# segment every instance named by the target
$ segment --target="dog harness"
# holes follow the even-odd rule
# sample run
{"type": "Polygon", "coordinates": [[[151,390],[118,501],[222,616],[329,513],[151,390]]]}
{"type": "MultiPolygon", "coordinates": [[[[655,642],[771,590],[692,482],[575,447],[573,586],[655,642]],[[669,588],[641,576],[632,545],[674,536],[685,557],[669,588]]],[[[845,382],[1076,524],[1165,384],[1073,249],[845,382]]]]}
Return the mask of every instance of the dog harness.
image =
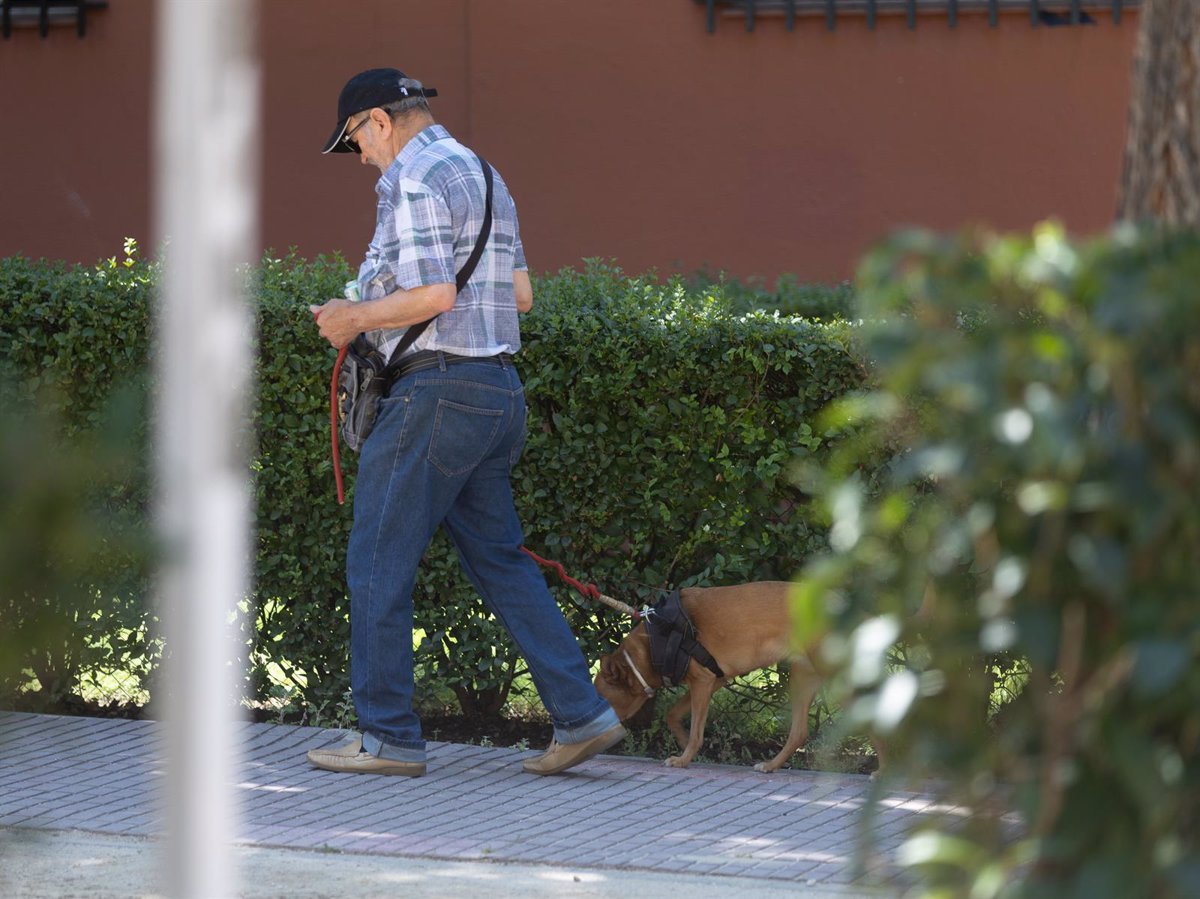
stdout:
{"type": "Polygon", "coordinates": [[[650,641],[651,664],[668,687],[683,683],[690,661],[694,659],[719,677],[725,676],[723,671],[712,656],[698,640],[696,628],[682,606],[680,594],[677,589],[645,610],[644,616],[650,641]]]}

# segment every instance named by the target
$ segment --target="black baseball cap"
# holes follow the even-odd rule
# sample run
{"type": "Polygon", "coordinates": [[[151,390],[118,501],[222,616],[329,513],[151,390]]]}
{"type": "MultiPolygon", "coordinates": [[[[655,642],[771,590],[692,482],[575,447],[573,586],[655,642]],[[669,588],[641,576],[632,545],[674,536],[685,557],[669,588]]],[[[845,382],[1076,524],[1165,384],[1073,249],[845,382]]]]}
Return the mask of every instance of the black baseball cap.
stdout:
{"type": "Polygon", "coordinates": [[[393,103],[414,96],[432,97],[437,95],[436,89],[404,87],[402,83],[408,79],[404,73],[394,68],[379,68],[365,71],[353,76],[342,89],[338,102],[338,122],[322,153],[347,153],[352,152],[341,139],[346,129],[348,119],[356,113],[393,103]]]}

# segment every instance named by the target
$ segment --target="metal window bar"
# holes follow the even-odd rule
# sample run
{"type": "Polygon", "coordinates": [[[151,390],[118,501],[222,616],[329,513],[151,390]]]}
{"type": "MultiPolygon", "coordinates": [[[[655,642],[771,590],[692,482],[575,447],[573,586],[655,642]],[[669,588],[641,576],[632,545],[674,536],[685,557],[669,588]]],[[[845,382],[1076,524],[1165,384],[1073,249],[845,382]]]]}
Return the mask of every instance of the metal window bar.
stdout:
{"type": "Polygon", "coordinates": [[[998,27],[1001,12],[1028,12],[1030,26],[1095,24],[1090,12],[1107,12],[1114,25],[1121,25],[1123,10],[1140,8],[1142,0],[693,0],[706,6],[706,28],[715,33],[718,13],[742,17],[746,32],[753,32],[758,19],[765,16],[783,16],[787,30],[794,30],[799,17],[822,16],[827,30],[835,31],[840,17],[864,15],[869,30],[874,30],[880,14],[904,15],[908,29],[916,29],[919,15],[944,14],[949,27],[957,27],[961,14],[986,13],[989,27],[998,27]]]}
{"type": "Polygon", "coordinates": [[[75,23],[78,38],[86,36],[88,13],[107,9],[109,0],[0,0],[0,34],[5,40],[11,37],[13,29],[22,27],[29,28],[36,27],[43,39],[48,36],[52,25],[75,23]]]}

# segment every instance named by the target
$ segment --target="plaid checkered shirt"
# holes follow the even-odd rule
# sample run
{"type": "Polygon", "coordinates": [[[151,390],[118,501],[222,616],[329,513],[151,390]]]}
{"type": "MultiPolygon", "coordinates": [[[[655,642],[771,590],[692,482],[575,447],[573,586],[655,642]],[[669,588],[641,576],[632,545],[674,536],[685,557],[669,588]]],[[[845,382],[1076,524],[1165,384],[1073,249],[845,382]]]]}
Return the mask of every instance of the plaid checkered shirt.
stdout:
{"type": "MultiPolygon", "coordinates": [[[[359,293],[364,300],[378,299],[397,290],[456,281],[456,274],[469,258],[482,228],[485,209],[486,185],[477,157],[439,125],[431,125],[412,138],[377,182],[378,205],[376,230],[358,274],[359,293]]],[[[512,271],[527,269],[514,201],[499,173],[494,170],[493,219],[490,237],[475,270],[450,311],[437,316],[407,352],[438,350],[466,356],[487,356],[520,350],[520,340],[512,271]]],[[[388,358],[406,329],[369,331],[368,338],[388,358]]]]}

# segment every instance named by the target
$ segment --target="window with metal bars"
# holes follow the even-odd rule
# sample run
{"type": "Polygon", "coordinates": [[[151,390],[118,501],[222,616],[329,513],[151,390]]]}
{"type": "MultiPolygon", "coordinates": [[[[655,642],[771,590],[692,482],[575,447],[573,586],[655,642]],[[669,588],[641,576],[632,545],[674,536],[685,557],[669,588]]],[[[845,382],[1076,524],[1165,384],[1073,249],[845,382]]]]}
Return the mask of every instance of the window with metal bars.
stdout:
{"type": "Polygon", "coordinates": [[[936,17],[955,27],[961,15],[985,15],[991,27],[997,27],[1001,13],[1027,13],[1030,26],[1094,25],[1102,17],[1120,25],[1124,10],[1139,8],[1142,0],[693,0],[706,8],[708,32],[715,32],[718,18],[726,17],[744,19],[746,31],[753,31],[759,17],[784,18],[788,30],[794,29],[797,19],[803,17],[823,17],[827,28],[834,31],[840,18],[865,18],[869,29],[874,29],[879,16],[904,16],[909,29],[915,29],[920,18],[936,17]]]}
{"type": "Polygon", "coordinates": [[[108,7],[108,0],[0,0],[0,34],[5,39],[10,38],[14,28],[37,28],[42,38],[48,37],[52,26],[74,24],[79,38],[85,37],[87,28],[88,14],[108,7]]]}

